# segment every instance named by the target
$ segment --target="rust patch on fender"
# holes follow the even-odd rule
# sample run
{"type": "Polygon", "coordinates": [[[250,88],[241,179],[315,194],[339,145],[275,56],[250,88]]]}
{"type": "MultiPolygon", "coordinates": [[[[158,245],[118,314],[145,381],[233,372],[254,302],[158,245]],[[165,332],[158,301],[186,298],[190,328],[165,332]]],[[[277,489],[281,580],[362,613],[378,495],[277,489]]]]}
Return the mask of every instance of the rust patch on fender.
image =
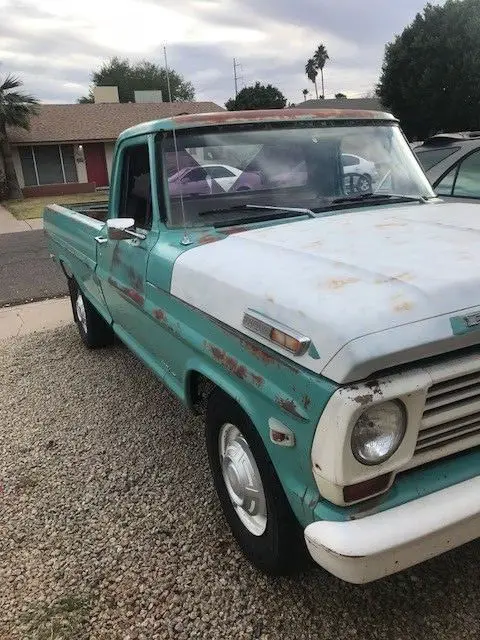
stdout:
{"type": "Polygon", "coordinates": [[[245,379],[247,375],[247,370],[245,366],[239,364],[237,360],[233,357],[228,355],[224,350],[214,345],[209,344],[208,347],[214,358],[218,362],[236,376],[241,379],[245,379]]]}
{"type": "Polygon", "coordinates": [[[298,418],[304,419],[299,413],[293,400],[284,398],[277,396],[275,400],[279,407],[285,411],[298,418]]]}
{"type": "Polygon", "coordinates": [[[140,276],[132,267],[128,267],[127,272],[127,276],[132,288],[143,293],[144,287],[143,280],[140,276]]]}
{"type": "Polygon", "coordinates": [[[166,314],[165,313],[162,309],[154,309],[153,312],[154,317],[158,320],[163,322],[164,321],[165,321],[166,314]]]}
{"type": "Polygon", "coordinates": [[[268,365],[276,363],[278,361],[274,357],[262,349],[262,348],[247,341],[242,341],[242,345],[256,358],[265,364],[268,365]]]}
{"type": "Polygon", "coordinates": [[[109,277],[108,280],[109,284],[138,305],[143,307],[144,303],[144,297],[136,290],[132,288],[124,287],[122,286],[111,277],[109,277]]]}
{"type": "Polygon", "coordinates": [[[257,387],[261,387],[263,385],[264,381],[263,377],[255,374],[254,373],[250,373],[252,380],[257,387]]]}
{"type": "Polygon", "coordinates": [[[236,227],[232,227],[221,229],[221,233],[226,233],[224,234],[230,235],[238,233],[241,233],[249,230],[249,228],[244,226],[240,226],[236,227]]]}
{"type": "Polygon", "coordinates": [[[306,410],[307,410],[311,403],[311,398],[307,395],[305,394],[302,399],[302,403],[305,409],[306,410]]]}

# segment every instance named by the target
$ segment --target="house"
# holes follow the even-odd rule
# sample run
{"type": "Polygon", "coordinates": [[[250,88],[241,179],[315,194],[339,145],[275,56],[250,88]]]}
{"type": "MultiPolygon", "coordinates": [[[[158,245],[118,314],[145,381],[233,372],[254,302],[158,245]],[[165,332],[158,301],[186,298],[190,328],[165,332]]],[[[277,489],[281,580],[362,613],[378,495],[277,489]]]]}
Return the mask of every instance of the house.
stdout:
{"type": "Polygon", "coordinates": [[[382,111],[386,110],[382,106],[380,100],[377,98],[338,98],[333,99],[313,99],[304,101],[297,104],[295,108],[301,108],[314,109],[318,108],[323,109],[344,109],[367,110],[382,111]]]}
{"type": "Polygon", "coordinates": [[[110,181],[114,144],[122,130],[142,122],[176,115],[224,111],[222,107],[212,102],[149,102],[119,103],[117,91],[117,100],[87,104],[42,104],[39,115],[31,118],[31,130],[9,129],[8,134],[12,147],[15,166],[20,186],[25,196],[42,195],[46,196],[93,191],[100,187],[107,187],[110,181]]]}

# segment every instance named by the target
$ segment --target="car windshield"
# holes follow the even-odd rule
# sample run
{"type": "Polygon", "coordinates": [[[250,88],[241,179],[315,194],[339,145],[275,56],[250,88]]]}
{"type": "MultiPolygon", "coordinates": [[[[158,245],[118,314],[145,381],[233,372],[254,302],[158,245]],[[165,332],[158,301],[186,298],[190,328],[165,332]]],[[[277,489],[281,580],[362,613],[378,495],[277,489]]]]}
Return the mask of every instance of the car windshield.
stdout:
{"type": "Polygon", "coordinates": [[[171,132],[164,132],[158,140],[165,184],[168,190],[168,224],[175,227],[183,226],[183,216],[188,227],[196,226],[243,223],[267,216],[282,217],[282,210],[309,210],[324,215],[339,213],[362,202],[377,205],[394,196],[419,199],[435,197],[431,187],[401,131],[394,122],[374,122],[306,121],[299,122],[235,125],[176,131],[176,141],[171,132]]]}

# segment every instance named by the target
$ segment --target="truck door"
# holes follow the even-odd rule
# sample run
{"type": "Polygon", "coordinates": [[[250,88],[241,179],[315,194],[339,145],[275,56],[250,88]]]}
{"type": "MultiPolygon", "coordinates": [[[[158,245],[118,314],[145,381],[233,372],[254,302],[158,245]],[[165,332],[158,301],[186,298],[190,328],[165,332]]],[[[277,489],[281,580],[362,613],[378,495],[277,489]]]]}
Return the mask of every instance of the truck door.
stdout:
{"type": "Polygon", "coordinates": [[[97,272],[101,281],[105,300],[119,335],[127,343],[134,341],[130,346],[147,348],[154,322],[144,311],[146,273],[148,260],[151,249],[155,244],[159,235],[158,224],[152,214],[152,193],[150,179],[150,155],[147,137],[136,137],[127,141],[120,147],[115,161],[111,209],[116,217],[134,218],[137,232],[146,236],[143,240],[135,238],[115,241],[106,238],[98,245],[97,260],[97,272]]]}

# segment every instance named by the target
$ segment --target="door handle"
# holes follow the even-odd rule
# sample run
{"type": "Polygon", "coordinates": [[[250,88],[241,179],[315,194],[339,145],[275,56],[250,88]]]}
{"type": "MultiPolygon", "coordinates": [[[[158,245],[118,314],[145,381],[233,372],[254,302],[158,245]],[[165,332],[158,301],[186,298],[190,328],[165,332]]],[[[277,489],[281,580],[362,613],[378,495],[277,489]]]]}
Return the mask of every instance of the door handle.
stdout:
{"type": "Polygon", "coordinates": [[[107,242],[108,242],[108,238],[106,238],[101,236],[97,236],[96,235],[95,240],[98,244],[103,244],[107,242]]]}

